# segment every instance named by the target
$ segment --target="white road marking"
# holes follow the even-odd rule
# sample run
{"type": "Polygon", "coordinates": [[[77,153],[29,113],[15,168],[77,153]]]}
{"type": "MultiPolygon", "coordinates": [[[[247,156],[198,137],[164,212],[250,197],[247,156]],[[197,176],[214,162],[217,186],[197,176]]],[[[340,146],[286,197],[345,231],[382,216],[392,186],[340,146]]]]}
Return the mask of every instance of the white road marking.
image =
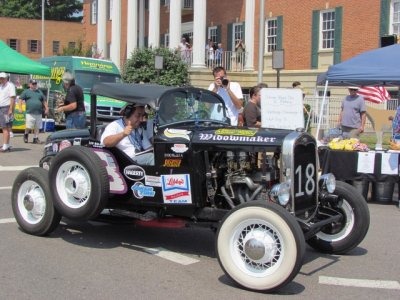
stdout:
{"type": "Polygon", "coordinates": [[[3,219],[0,219],[0,224],[14,223],[16,222],[15,218],[7,218],[3,219]]]}
{"type": "Polygon", "coordinates": [[[191,258],[187,256],[174,252],[173,252],[161,247],[155,248],[149,248],[137,245],[130,244],[126,244],[126,245],[141,249],[146,252],[153,255],[163,258],[182,265],[188,265],[193,264],[199,262],[199,260],[191,258]]]}
{"type": "Polygon", "coordinates": [[[374,280],[358,279],[354,279],[335,277],[319,276],[319,283],[322,284],[333,285],[353,287],[372,288],[385,289],[389,289],[400,290],[400,283],[397,281],[374,280]]]}
{"type": "Polygon", "coordinates": [[[30,166],[1,166],[0,164],[0,171],[21,171],[28,168],[33,167],[38,167],[38,165],[30,166]]]}
{"type": "Polygon", "coordinates": [[[8,186],[4,187],[0,187],[0,190],[5,190],[12,189],[12,186],[8,186]]]}

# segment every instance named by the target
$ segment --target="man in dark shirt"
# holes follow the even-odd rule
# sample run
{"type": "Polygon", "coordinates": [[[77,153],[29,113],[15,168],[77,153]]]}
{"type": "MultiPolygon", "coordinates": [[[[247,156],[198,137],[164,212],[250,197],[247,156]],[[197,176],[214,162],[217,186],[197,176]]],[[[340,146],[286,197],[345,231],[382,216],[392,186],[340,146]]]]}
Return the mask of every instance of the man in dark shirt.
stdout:
{"type": "Polygon", "coordinates": [[[261,112],[260,105],[261,95],[261,91],[262,87],[258,85],[253,87],[250,90],[250,99],[248,103],[246,105],[243,112],[244,124],[244,126],[251,127],[257,127],[257,128],[261,127],[261,112]]]}
{"type": "Polygon", "coordinates": [[[25,143],[29,143],[28,142],[29,133],[33,128],[34,132],[33,144],[40,143],[38,136],[40,128],[42,124],[42,117],[43,113],[47,115],[48,113],[48,107],[47,102],[43,94],[37,87],[37,82],[34,78],[29,81],[29,88],[22,93],[19,98],[19,109],[22,114],[22,101],[25,101],[26,105],[26,114],[25,118],[26,124],[25,133],[23,138],[25,143]]]}
{"type": "Polygon", "coordinates": [[[83,91],[81,87],[75,84],[75,80],[72,74],[68,72],[65,72],[62,78],[64,87],[67,91],[67,93],[63,105],[57,108],[57,112],[64,112],[66,116],[66,129],[80,129],[85,128],[86,124],[86,117],[85,112],[83,91]]]}

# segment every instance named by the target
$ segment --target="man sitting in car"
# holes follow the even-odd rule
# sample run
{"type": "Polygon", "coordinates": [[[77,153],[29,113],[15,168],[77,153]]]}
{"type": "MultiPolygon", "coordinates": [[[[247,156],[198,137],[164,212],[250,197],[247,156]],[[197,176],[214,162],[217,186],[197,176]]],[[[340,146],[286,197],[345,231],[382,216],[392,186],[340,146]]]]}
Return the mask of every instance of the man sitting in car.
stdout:
{"type": "Polygon", "coordinates": [[[135,104],[129,104],[122,109],[121,112],[122,118],[114,121],[107,125],[101,137],[101,143],[107,147],[116,147],[124,152],[135,161],[138,165],[154,165],[154,157],[152,145],[145,130],[140,127],[142,121],[145,114],[145,108],[143,105],[135,104]]]}

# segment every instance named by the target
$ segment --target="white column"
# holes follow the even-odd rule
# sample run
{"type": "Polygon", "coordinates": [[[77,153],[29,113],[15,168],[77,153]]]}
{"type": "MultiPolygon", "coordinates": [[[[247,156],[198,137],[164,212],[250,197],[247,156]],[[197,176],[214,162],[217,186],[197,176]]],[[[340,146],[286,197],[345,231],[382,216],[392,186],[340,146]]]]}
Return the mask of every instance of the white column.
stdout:
{"type": "Polygon", "coordinates": [[[106,54],[107,48],[106,33],[107,33],[106,29],[107,15],[107,9],[106,0],[98,0],[98,4],[97,25],[97,49],[98,53],[102,58],[107,57],[107,52],[106,54]]]}
{"type": "Polygon", "coordinates": [[[116,66],[120,69],[121,61],[121,0],[113,0],[112,15],[112,28],[111,33],[112,31],[111,53],[110,57],[116,66]]]}
{"type": "Polygon", "coordinates": [[[255,0],[246,0],[245,15],[245,35],[246,57],[244,69],[246,71],[254,71],[254,34],[255,10],[255,0]]]}
{"type": "Polygon", "coordinates": [[[206,0],[193,0],[194,9],[194,13],[193,36],[193,48],[192,46],[193,59],[192,68],[206,68],[205,61],[205,54],[206,32],[206,0]]]}
{"type": "Polygon", "coordinates": [[[144,0],[139,0],[139,48],[144,48],[144,35],[145,19],[145,15],[144,0]]]}
{"type": "Polygon", "coordinates": [[[149,29],[148,46],[151,47],[155,48],[159,47],[160,33],[160,1],[158,0],[149,0],[149,29]]]}
{"type": "Polygon", "coordinates": [[[128,2],[127,13],[127,59],[129,59],[131,55],[132,52],[137,48],[138,30],[138,4],[137,0],[130,0],[126,2],[128,2]]]}
{"type": "Polygon", "coordinates": [[[170,49],[174,49],[178,48],[181,38],[181,0],[170,0],[170,8],[169,6],[170,11],[169,32],[169,47],[170,49]]]}

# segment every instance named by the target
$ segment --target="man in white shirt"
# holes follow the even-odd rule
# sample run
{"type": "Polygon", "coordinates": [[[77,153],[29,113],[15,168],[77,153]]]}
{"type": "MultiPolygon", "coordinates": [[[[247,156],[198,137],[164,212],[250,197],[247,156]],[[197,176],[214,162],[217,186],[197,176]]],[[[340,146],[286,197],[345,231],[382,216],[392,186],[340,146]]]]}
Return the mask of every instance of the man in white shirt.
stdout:
{"type": "Polygon", "coordinates": [[[236,82],[231,82],[228,78],[225,70],[222,66],[218,66],[213,69],[214,82],[210,84],[208,90],[212,91],[216,93],[222,97],[224,101],[227,108],[227,115],[231,121],[231,125],[236,126],[238,125],[238,116],[243,104],[243,95],[240,84],[236,82]]]}
{"type": "Polygon", "coordinates": [[[3,137],[3,145],[0,152],[5,152],[10,151],[11,147],[9,143],[10,139],[10,134],[12,126],[14,105],[16,94],[16,90],[14,84],[8,81],[8,76],[5,72],[0,72],[0,126],[2,127],[3,137]]]}
{"type": "Polygon", "coordinates": [[[121,112],[122,118],[114,121],[107,125],[101,137],[101,143],[107,147],[116,147],[124,152],[136,162],[140,165],[154,165],[154,154],[152,150],[152,145],[145,130],[140,127],[142,121],[145,114],[145,109],[143,105],[128,104],[121,112]]]}

